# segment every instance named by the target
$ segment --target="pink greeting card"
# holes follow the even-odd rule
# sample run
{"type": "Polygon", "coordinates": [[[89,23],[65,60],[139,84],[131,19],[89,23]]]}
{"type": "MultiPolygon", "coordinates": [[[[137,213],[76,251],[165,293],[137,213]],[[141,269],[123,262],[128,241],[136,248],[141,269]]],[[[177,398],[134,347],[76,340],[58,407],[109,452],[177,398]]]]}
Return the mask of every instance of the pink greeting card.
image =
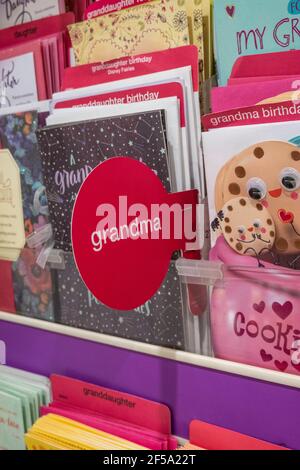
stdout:
{"type": "MultiPolygon", "coordinates": [[[[19,44],[13,47],[0,50],[0,61],[8,61],[9,58],[10,65],[5,73],[7,78],[5,82],[8,83],[9,87],[14,83],[14,87],[21,89],[18,93],[22,95],[22,83],[24,83],[24,78],[27,78],[29,73],[33,74],[30,78],[30,82],[36,82],[38,96],[38,100],[41,101],[46,100],[47,96],[45,84],[45,79],[43,65],[43,60],[40,41],[31,42],[33,41],[23,44],[19,44]],[[26,66],[26,72],[22,66],[21,68],[21,72],[17,78],[15,75],[17,68],[17,62],[28,54],[33,54],[34,67],[30,70],[26,66]]],[[[23,90],[23,95],[28,93],[26,89],[23,90]]],[[[2,77],[3,79],[3,72],[2,77]]]]}
{"type": "Polygon", "coordinates": [[[299,99],[300,95],[300,75],[284,79],[259,81],[255,83],[251,83],[251,86],[247,83],[236,85],[221,87],[216,87],[212,89],[211,98],[212,96],[212,111],[216,113],[228,110],[256,105],[267,100],[275,102],[288,101],[293,98],[299,99]]]}
{"type": "Polygon", "coordinates": [[[171,435],[171,420],[170,411],[167,406],[137,397],[66,377],[53,375],[51,378],[53,394],[53,403],[49,406],[42,409],[43,414],[54,412],[66,417],[72,418],[91,426],[127,439],[153,449],[171,450],[176,448],[176,441],[171,435]]]}

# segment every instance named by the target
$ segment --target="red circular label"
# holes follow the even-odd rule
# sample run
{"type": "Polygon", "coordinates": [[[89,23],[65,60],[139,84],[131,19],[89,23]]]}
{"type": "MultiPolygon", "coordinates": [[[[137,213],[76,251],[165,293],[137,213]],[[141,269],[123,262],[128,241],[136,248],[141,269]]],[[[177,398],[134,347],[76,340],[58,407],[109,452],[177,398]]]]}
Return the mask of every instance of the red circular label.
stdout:
{"type": "MultiPolygon", "coordinates": [[[[173,234],[169,236],[162,236],[162,225],[168,225],[168,218],[164,222],[161,215],[157,215],[156,206],[168,208],[168,203],[173,204],[175,195],[169,195],[165,190],[160,180],[153,171],[144,164],[127,157],[117,157],[108,160],[94,169],[87,178],[80,189],[74,206],[72,222],[72,240],[74,255],[79,272],[87,287],[98,300],[113,309],[132,310],[144,304],[157,292],[167,273],[172,253],[176,250],[182,248],[182,239],[174,239],[173,234]]],[[[168,233],[169,227],[164,227],[168,233]]]]}

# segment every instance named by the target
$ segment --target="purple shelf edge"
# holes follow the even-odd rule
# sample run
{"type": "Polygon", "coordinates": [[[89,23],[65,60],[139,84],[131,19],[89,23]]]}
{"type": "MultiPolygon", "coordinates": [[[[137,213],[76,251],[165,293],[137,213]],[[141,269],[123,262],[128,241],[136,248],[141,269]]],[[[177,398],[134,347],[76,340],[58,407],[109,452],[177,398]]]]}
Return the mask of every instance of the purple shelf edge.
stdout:
{"type": "Polygon", "coordinates": [[[192,419],[199,419],[294,449],[300,449],[300,431],[298,423],[300,422],[300,390],[292,388],[181,363],[129,351],[4,321],[0,321],[0,339],[6,343],[8,365],[47,375],[54,373],[66,375],[161,402],[169,406],[172,412],[174,434],[183,437],[188,437],[188,425],[192,419]]]}

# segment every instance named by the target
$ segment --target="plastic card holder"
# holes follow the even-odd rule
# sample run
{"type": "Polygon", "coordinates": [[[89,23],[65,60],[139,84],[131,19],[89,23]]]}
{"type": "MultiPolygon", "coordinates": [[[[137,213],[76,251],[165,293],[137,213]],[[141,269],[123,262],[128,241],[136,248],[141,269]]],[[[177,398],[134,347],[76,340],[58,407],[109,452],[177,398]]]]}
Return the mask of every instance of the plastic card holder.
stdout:
{"type": "Polygon", "coordinates": [[[209,305],[211,325],[211,334],[214,356],[217,358],[273,370],[279,373],[300,374],[300,320],[298,315],[300,307],[300,273],[291,269],[248,266],[244,265],[226,265],[216,261],[195,261],[182,259],[177,262],[177,268],[184,286],[195,286],[194,293],[200,303],[204,291],[209,299],[209,305]]]}

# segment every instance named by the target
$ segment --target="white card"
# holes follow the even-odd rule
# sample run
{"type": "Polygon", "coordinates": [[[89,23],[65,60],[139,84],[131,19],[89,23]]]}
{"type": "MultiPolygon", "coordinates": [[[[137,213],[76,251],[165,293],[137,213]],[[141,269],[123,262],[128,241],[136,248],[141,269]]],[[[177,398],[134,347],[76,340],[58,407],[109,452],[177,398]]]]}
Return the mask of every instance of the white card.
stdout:
{"type": "Polygon", "coordinates": [[[60,0],[24,0],[20,1],[12,0],[1,0],[0,5],[0,29],[2,29],[40,19],[50,16],[57,15],[64,12],[64,8],[61,8],[61,4],[60,0]]]}
{"type": "Polygon", "coordinates": [[[178,179],[178,190],[191,189],[191,187],[200,188],[204,195],[204,172],[202,166],[202,153],[200,147],[200,137],[201,133],[200,129],[199,108],[199,95],[193,91],[192,76],[191,67],[180,68],[124,79],[83,88],[64,91],[53,95],[54,104],[61,101],[87,96],[91,96],[98,93],[129,89],[147,84],[152,85],[174,82],[178,82],[183,86],[185,107],[186,123],[186,130],[183,130],[182,141],[182,148],[177,158],[179,158],[179,164],[184,166],[185,172],[185,180],[181,184],[178,179]]]}
{"type": "Polygon", "coordinates": [[[38,101],[38,95],[35,71],[34,57],[33,53],[30,53],[0,61],[0,108],[3,108],[12,106],[28,104],[35,101],[38,101]]]}

